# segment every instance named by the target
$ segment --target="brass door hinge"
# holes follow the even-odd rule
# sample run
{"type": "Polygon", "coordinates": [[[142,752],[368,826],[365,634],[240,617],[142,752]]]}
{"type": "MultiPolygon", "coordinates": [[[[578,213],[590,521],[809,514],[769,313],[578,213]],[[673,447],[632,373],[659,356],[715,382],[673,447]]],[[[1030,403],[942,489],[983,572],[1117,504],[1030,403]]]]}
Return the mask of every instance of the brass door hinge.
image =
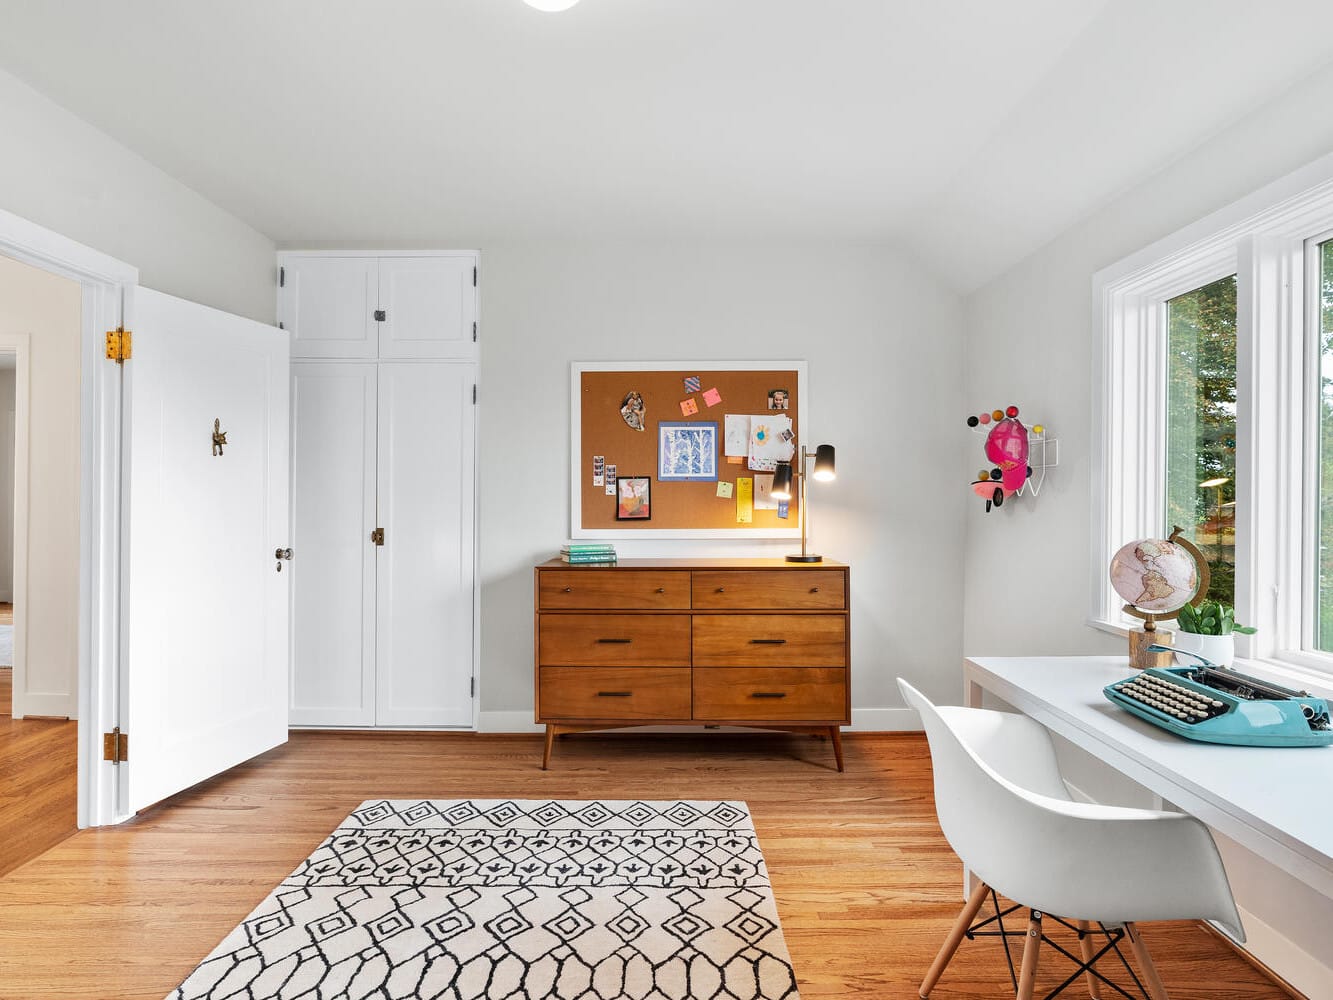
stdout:
{"type": "Polygon", "coordinates": [[[115,727],[112,732],[103,734],[104,761],[110,761],[115,765],[128,760],[128,735],[121,732],[120,727],[115,727]]]}
{"type": "Polygon", "coordinates": [[[106,359],[121,363],[132,358],[132,332],[121,329],[106,332],[106,344],[105,355],[106,359]]]}
{"type": "Polygon", "coordinates": [[[385,532],[383,528],[376,528],[371,533],[370,538],[373,543],[378,546],[383,546],[385,543],[385,532]]]}

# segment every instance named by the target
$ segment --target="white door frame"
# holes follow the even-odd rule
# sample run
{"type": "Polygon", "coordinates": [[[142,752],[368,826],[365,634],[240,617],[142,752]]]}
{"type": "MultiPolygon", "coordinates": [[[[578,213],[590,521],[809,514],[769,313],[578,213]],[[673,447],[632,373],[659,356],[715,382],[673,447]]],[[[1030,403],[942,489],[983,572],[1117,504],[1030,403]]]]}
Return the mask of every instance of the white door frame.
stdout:
{"type": "MultiPolygon", "coordinates": [[[[0,210],[0,254],[80,283],[82,294],[80,474],[80,543],[78,705],[78,827],[105,825],[127,818],[119,811],[121,770],[102,761],[100,734],[119,724],[121,707],[121,641],[118,567],[125,538],[121,515],[121,383],[119,366],[104,360],[104,331],[130,324],[138,269],[7,212],[0,210]]],[[[15,568],[19,573],[19,553],[16,545],[15,568]]]]}
{"type": "Polygon", "coordinates": [[[28,524],[30,456],[30,335],[26,333],[0,333],[0,352],[15,354],[15,400],[12,489],[12,601],[14,619],[12,657],[12,698],[17,708],[19,692],[27,690],[28,524]]]}

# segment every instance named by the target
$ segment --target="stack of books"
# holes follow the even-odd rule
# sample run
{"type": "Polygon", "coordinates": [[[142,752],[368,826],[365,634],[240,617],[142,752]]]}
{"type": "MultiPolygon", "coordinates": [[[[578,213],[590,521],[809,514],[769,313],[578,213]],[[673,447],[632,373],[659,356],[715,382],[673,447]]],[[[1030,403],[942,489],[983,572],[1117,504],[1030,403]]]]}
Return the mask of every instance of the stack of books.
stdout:
{"type": "Polygon", "coordinates": [[[610,566],[616,565],[617,557],[614,545],[607,543],[574,543],[570,542],[561,548],[561,561],[573,565],[587,565],[610,566]]]}

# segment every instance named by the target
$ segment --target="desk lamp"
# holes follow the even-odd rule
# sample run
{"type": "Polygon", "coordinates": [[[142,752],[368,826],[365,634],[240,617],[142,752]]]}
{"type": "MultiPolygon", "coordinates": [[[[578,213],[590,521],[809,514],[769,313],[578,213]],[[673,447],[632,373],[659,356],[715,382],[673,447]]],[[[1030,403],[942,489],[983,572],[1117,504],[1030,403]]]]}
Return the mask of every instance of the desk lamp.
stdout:
{"type": "Polygon", "coordinates": [[[800,497],[799,501],[802,545],[800,554],[786,555],[786,561],[802,563],[817,563],[822,561],[822,556],[808,553],[807,544],[808,513],[806,484],[807,476],[807,462],[814,460],[813,478],[822,481],[831,481],[836,478],[835,469],[835,449],[831,444],[818,445],[815,454],[810,455],[805,446],[801,447],[799,471],[793,469],[791,462],[779,462],[775,471],[771,495],[777,500],[790,500],[792,496],[792,481],[794,476],[800,476],[800,497]]]}

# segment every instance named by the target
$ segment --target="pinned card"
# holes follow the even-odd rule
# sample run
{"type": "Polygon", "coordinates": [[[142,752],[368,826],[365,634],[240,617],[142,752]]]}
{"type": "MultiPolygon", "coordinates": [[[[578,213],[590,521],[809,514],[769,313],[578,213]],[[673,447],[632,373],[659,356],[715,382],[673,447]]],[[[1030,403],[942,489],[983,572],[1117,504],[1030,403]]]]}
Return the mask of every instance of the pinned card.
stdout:
{"type": "Polygon", "coordinates": [[[718,388],[712,388],[704,392],[703,397],[706,404],[710,408],[719,404],[723,401],[718,388]]]}
{"type": "Polygon", "coordinates": [[[613,463],[605,466],[605,495],[612,496],[616,496],[617,468],[613,463]]]}
{"type": "Polygon", "coordinates": [[[699,408],[697,403],[694,399],[690,398],[680,402],[679,406],[683,415],[688,417],[699,412],[699,408]]]}
{"type": "Polygon", "coordinates": [[[777,510],[779,502],[772,495],[774,476],[771,472],[754,476],[754,510],[777,510]]]}
{"type": "Polygon", "coordinates": [[[733,495],[733,483],[725,481],[719,481],[717,485],[716,494],[718,498],[730,499],[733,495]]]}
{"type": "Polygon", "coordinates": [[[684,388],[687,393],[694,393],[700,391],[701,387],[701,377],[697,376],[687,377],[683,380],[684,388]]]}
{"type": "Polygon", "coordinates": [[[789,501],[783,500],[778,502],[777,516],[781,519],[787,519],[789,514],[789,501]]]}
{"type": "Polygon", "coordinates": [[[753,522],[753,479],[744,477],[737,479],[735,496],[736,504],[736,523],[748,524],[753,522]]]}
{"type": "Polygon", "coordinates": [[[728,457],[738,457],[742,458],[748,455],[749,451],[750,418],[748,415],[726,414],[724,418],[724,454],[728,457]]]}

